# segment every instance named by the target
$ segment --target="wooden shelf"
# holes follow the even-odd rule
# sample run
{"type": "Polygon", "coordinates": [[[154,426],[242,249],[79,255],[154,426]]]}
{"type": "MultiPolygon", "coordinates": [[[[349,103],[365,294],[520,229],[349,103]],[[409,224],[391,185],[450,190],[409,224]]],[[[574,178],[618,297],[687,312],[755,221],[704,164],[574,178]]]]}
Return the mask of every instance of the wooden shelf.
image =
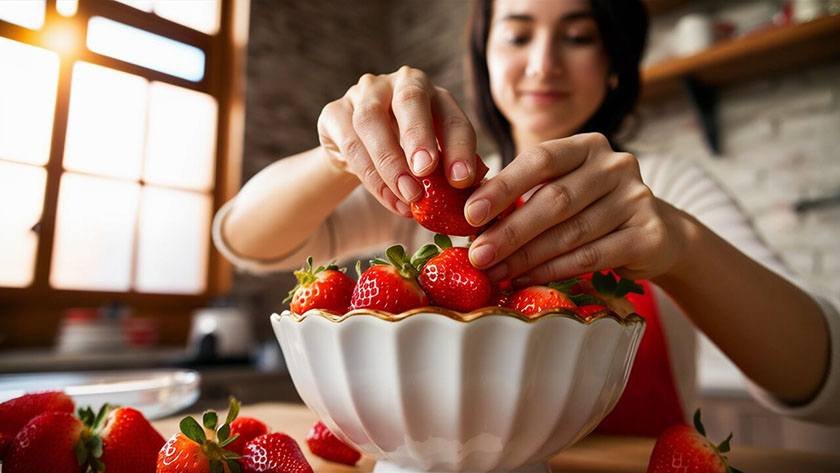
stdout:
{"type": "Polygon", "coordinates": [[[763,76],[769,73],[775,73],[833,58],[840,57],[840,15],[831,15],[807,22],[785,26],[773,27],[738,38],[719,43],[708,49],[692,56],[672,59],[647,67],[643,71],[643,98],[647,100],[660,98],[680,90],[688,79],[703,86],[716,87],[763,76]]]}

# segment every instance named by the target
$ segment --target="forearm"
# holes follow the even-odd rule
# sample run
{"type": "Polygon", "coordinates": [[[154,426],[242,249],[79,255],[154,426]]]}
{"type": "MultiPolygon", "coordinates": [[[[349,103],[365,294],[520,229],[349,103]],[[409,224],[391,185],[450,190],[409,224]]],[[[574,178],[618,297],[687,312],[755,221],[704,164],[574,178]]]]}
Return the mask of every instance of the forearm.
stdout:
{"type": "Polygon", "coordinates": [[[250,179],[237,195],[234,206],[222,225],[222,235],[233,251],[246,257],[257,259],[272,259],[290,252],[312,234],[329,215],[359,183],[356,177],[331,165],[319,147],[275,162],[250,179]]]}
{"type": "Polygon", "coordinates": [[[808,294],[745,255],[692,217],[674,209],[686,242],[683,257],[671,270],[653,280],[673,297],[698,327],[753,381],[782,400],[794,403],[809,400],[820,387],[826,372],[829,356],[829,335],[821,309],[808,294]]]}

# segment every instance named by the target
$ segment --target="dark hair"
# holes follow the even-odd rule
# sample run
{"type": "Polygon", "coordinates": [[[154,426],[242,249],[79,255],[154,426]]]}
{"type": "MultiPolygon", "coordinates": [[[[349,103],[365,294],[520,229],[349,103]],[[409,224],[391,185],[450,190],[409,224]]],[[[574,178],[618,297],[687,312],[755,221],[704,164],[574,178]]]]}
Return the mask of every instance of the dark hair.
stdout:
{"type": "MultiPolygon", "coordinates": [[[[618,76],[617,88],[608,91],[603,103],[581,128],[579,132],[601,132],[615,145],[614,137],[626,116],[634,110],[640,93],[640,64],[647,40],[648,14],[641,0],[590,0],[593,16],[598,26],[610,65],[610,73],[618,76]]],[[[474,111],[482,127],[494,140],[506,165],[515,157],[515,148],[509,123],[493,101],[490,90],[489,75],[486,58],[487,43],[492,15],[493,0],[474,0],[468,28],[469,37],[467,65],[467,87],[474,111]]]]}

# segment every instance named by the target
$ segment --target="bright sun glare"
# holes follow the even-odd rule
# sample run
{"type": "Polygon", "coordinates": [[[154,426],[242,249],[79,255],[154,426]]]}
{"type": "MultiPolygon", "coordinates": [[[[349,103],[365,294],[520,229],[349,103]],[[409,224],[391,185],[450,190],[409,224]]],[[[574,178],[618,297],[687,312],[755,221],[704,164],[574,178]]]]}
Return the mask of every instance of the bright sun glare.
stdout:
{"type": "Polygon", "coordinates": [[[70,19],[58,23],[43,31],[43,43],[47,48],[56,52],[63,57],[71,56],[77,54],[81,43],[80,39],[81,31],[76,22],[70,19]]]}

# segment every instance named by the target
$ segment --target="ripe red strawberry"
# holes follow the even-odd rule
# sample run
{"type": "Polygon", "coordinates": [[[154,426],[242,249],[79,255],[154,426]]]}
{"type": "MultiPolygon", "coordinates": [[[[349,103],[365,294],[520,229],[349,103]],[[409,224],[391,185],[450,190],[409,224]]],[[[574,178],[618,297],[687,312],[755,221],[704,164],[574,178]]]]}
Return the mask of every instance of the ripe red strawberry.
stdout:
{"type": "Polygon", "coordinates": [[[603,272],[588,273],[559,283],[568,288],[568,292],[579,305],[594,304],[604,305],[623,317],[635,311],[633,304],[625,297],[630,293],[643,294],[643,287],[631,280],[615,276],[611,270],[603,272]]]}
{"type": "Polygon", "coordinates": [[[220,428],[216,429],[218,420],[217,414],[212,411],[205,411],[202,419],[203,427],[192,417],[184,417],[180,423],[180,432],[171,437],[159,451],[157,459],[156,473],[216,473],[220,472],[231,473],[237,472],[241,469],[237,461],[238,455],[225,448],[236,439],[230,435],[231,429],[230,425],[239,413],[239,403],[231,397],[229,410],[225,422],[220,428]]]}
{"type": "Polygon", "coordinates": [[[95,426],[93,432],[101,437],[102,447],[102,453],[98,460],[105,468],[93,468],[97,471],[107,471],[107,473],[147,473],[155,470],[158,453],[166,441],[140,412],[130,407],[121,407],[113,409],[106,405],[105,408],[108,412],[101,427],[95,426]]]}
{"type": "Polygon", "coordinates": [[[16,435],[31,419],[45,412],[58,412],[73,413],[74,405],[72,399],[63,392],[52,391],[28,394],[0,403],[0,461],[5,457],[5,453],[16,435]]]}
{"type": "Polygon", "coordinates": [[[312,426],[306,438],[307,444],[311,452],[321,458],[326,460],[343,464],[353,466],[358,462],[362,454],[352,447],[343,442],[339,439],[330,431],[326,425],[319,421],[312,426]]]}
{"type": "Polygon", "coordinates": [[[262,435],[252,440],[246,444],[245,451],[240,460],[243,473],[314,473],[297,443],[293,438],[283,433],[276,432],[262,435]]]}
{"type": "Polygon", "coordinates": [[[3,462],[2,469],[3,473],[79,473],[83,472],[81,464],[85,464],[87,451],[83,437],[84,427],[81,421],[68,412],[48,412],[39,415],[32,419],[17,433],[3,462]]]}
{"type": "Polygon", "coordinates": [[[492,284],[484,272],[472,266],[468,256],[468,247],[453,247],[450,238],[444,235],[436,234],[434,240],[441,252],[432,257],[422,265],[418,279],[420,285],[429,297],[432,304],[457,311],[468,312],[489,305],[492,288],[492,284]]]}
{"type": "Polygon", "coordinates": [[[423,194],[420,199],[410,204],[410,208],[415,220],[424,227],[434,232],[448,235],[469,236],[479,233],[482,228],[474,227],[468,223],[464,215],[465,204],[477,186],[464,189],[453,188],[446,179],[440,166],[433,173],[420,179],[423,189],[423,194]]]}
{"type": "Polygon", "coordinates": [[[737,469],[728,465],[726,454],[730,449],[731,434],[720,444],[716,446],[707,439],[705,431],[700,419],[700,411],[696,410],[694,417],[695,428],[685,425],[679,425],[671,427],[663,432],[658,438],[651,455],[646,473],[673,473],[682,472],[705,473],[741,473],[737,469]]]}
{"type": "Polygon", "coordinates": [[[586,304],[588,305],[579,306],[574,309],[574,312],[578,315],[583,318],[587,318],[597,313],[608,310],[606,306],[598,304],[586,304]]]}
{"type": "Polygon", "coordinates": [[[268,433],[268,429],[266,424],[254,418],[248,417],[240,417],[231,422],[231,436],[237,435],[238,437],[231,443],[227,447],[227,449],[239,455],[243,454],[245,446],[249,441],[261,435],[268,433]]]}
{"type": "Polygon", "coordinates": [[[344,273],[345,268],[339,268],[335,265],[321,266],[313,270],[311,257],[308,257],[305,265],[300,270],[293,272],[299,282],[290,292],[284,302],[290,302],[290,310],[297,314],[302,314],[311,309],[318,309],[330,311],[339,314],[347,312],[355,283],[355,281],[344,273]]]}
{"type": "Polygon", "coordinates": [[[505,306],[506,307],[520,312],[526,315],[537,315],[545,311],[564,308],[569,309],[576,307],[576,304],[560,289],[562,288],[550,282],[548,286],[530,286],[515,292],[511,295],[505,306]]]}
{"type": "MultiPolygon", "coordinates": [[[[415,308],[428,305],[428,298],[419,286],[416,279],[418,272],[415,265],[409,260],[403,247],[398,244],[389,248],[386,252],[387,261],[382,259],[375,259],[371,261],[371,265],[365,272],[361,273],[360,262],[357,262],[357,272],[361,274],[351,297],[351,309],[370,308],[389,312],[395,314],[415,308]]],[[[420,252],[415,255],[415,260],[420,252]]]]}

